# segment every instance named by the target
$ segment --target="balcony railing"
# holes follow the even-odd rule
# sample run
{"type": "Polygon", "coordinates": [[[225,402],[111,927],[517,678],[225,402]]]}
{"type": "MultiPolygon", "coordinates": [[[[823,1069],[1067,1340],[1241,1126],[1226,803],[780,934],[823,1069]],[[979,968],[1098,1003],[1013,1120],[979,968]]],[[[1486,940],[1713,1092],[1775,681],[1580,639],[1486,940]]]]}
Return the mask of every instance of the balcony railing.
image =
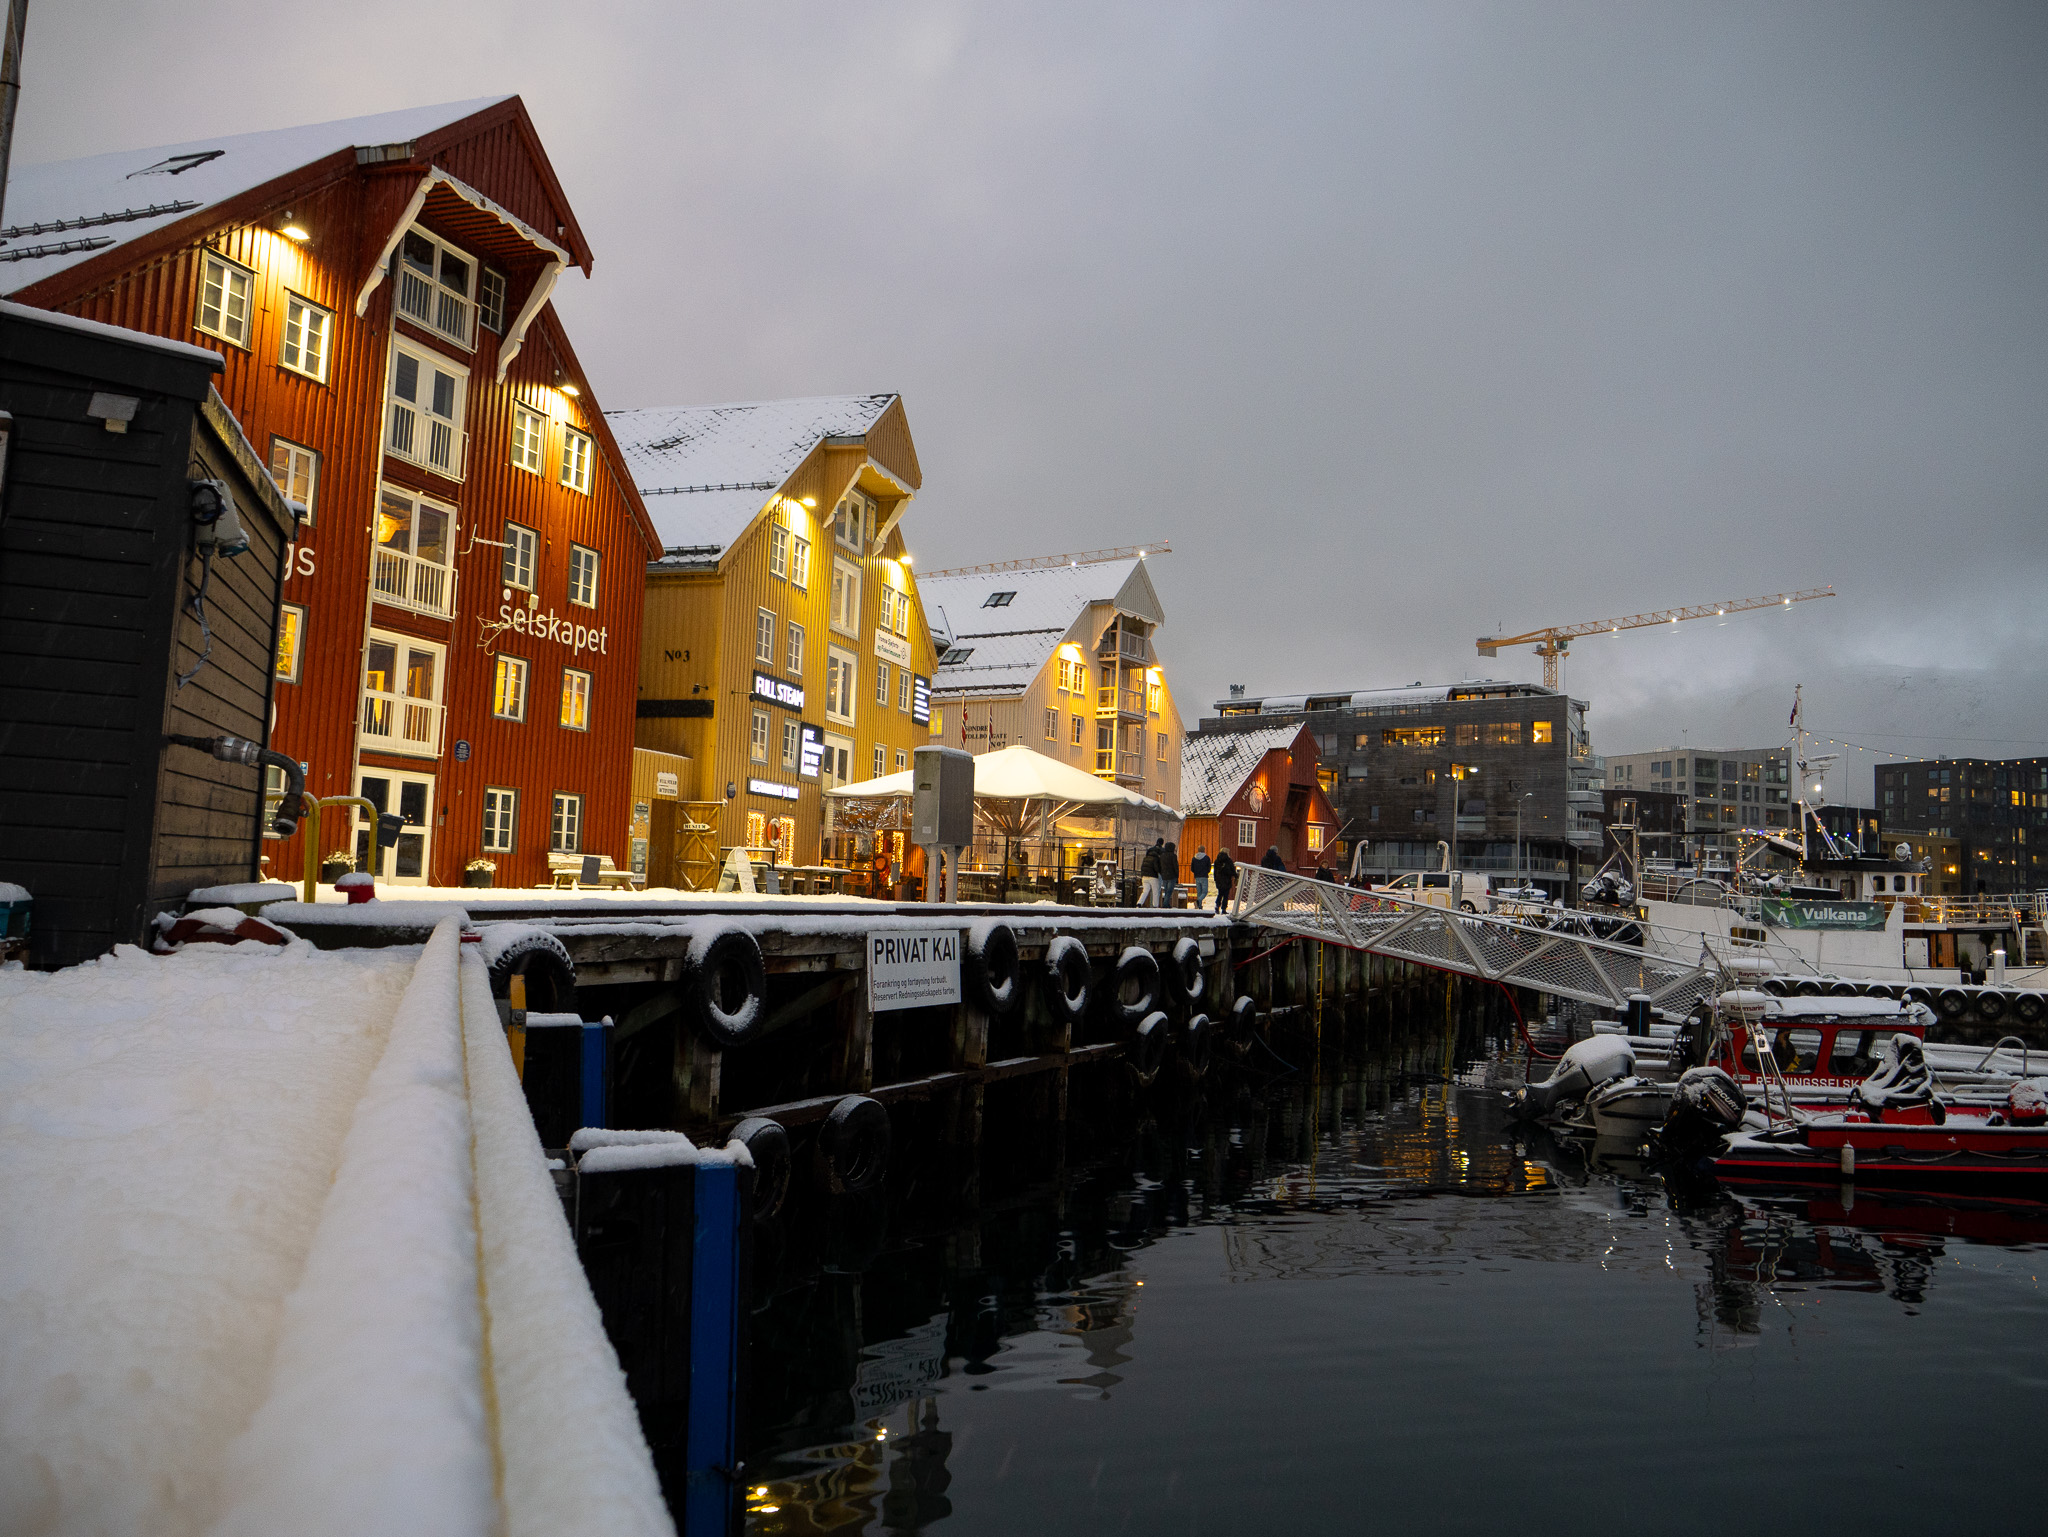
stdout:
{"type": "Polygon", "coordinates": [[[386,451],[458,482],[465,478],[468,434],[443,417],[420,411],[405,401],[393,399],[390,404],[386,451]]]}
{"type": "Polygon", "coordinates": [[[428,276],[401,262],[398,287],[398,307],[401,313],[463,347],[473,351],[476,307],[470,300],[435,282],[428,276]]]}
{"type": "Polygon", "coordinates": [[[364,689],[360,734],[364,745],[379,747],[397,753],[439,758],[446,708],[440,704],[376,690],[364,689]]]}
{"type": "Polygon", "coordinates": [[[1143,692],[1138,690],[1098,688],[1097,714],[1100,719],[1119,714],[1133,719],[1145,719],[1143,692]]]}
{"type": "Polygon", "coordinates": [[[374,553],[373,586],[379,601],[437,617],[451,617],[453,612],[453,582],[449,567],[396,550],[378,548],[374,553]]]}

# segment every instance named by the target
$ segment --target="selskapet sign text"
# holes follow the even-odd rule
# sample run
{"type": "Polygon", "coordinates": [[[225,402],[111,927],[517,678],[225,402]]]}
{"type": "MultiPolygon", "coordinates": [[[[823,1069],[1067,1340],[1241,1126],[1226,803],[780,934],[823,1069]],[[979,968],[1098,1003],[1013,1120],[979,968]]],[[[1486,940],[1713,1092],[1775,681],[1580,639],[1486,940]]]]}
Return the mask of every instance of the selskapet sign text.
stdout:
{"type": "Polygon", "coordinates": [[[568,646],[574,654],[590,649],[607,655],[608,627],[592,627],[561,618],[551,608],[544,614],[506,604],[501,604],[498,622],[518,633],[568,646]]]}
{"type": "Polygon", "coordinates": [[[960,1002],[960,932],[951,930],[870,932],[867,937],[869,1006],[872,1012],[960,1002]]]}

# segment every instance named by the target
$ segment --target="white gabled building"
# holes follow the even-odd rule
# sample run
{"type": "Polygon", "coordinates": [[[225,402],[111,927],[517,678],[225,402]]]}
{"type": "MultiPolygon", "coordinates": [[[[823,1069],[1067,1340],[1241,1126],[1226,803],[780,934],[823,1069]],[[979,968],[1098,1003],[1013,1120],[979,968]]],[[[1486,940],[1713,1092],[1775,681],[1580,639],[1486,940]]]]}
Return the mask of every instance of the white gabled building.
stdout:
{"type": "Polygon", "coordinates": [[[977,753],[1021,744],[1175,807],[1180,801],[1182,723],[1155,643],[1164,612],[1141,555],[1093,559],[1065,557],[923,574],[917,584],[940,654],[933,684],[935,740],[977,753]]]}

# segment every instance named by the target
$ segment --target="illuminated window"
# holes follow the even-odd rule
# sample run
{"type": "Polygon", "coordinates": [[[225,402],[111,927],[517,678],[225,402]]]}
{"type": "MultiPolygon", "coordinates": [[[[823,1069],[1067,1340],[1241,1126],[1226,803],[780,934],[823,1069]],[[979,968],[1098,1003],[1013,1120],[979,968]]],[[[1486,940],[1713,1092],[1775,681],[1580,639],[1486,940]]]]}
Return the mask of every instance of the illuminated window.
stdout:
{"type": "Polygon", "coordinates": [[[250,327],[250,302],[253,280],[252,272],[209,252],[204,260],[195,321],[196,328],[245,348],[249,347],[250,327]]]}
{"type": "Polygon", "coordinates": [[[302,656],[305,609],[297,605],[285,604],[281,606],[275,661],[275,676],[282,681],[294,683],[299,682],[302,656]]]}
{"type": "Polygon", "coordinates": [[[1477,745],[1480,739],[1480,726],[1476,723],[1459,723],[1456,727],[1455,742],[1459,747],[1477,745]]]}
{"type": "Polygon", "coordinates": [[[1383,745],[1422,749],[1438,747],[1444,744],[1445,733],[1442,727],[1396,728],[1384,730],[1381,735],[1383,745]]]}
{"type": "Polygon", "coordinates": [[[1306,830],[1306,838],[1307,850],[1312,853],[1321,851],[1324,846],[1325,829],[1321,824],[1309,823],[1306,830]]]}
{"type": "Polygon", "coordinates": [[[747,847],[755,849],[765,848],[767,836],[767,820],[764,813],[750,810],[747,814],[747,847]]]}
{"type": "Polygon", "coordinates": [[[285,368],[322,382],[326,379],[334,316],[331,312],[287,291],[286,314],[280,361],[285,368]]]}
{"type": "Polygon", "coordinates": [[[589,725],[589,710],[592,675],[588,672],[574,669],[564,669],[563,676],[560,724],[567,729],[587,730],[589,725]]]}
{"type": "Polygon", "coordinates": [[[1533,745],[1550,745],[1553,741],[1553,726],[1551,721],[1534,721],[1531,728],[1532,732],[1531,740],[1533,745]]]}
{"type": "Polygon", "coordinates": [[[524,721],[529,664],[523,659],[506,655],[496,657],[493,696],[493,715],[501,719],[524,721]]]}

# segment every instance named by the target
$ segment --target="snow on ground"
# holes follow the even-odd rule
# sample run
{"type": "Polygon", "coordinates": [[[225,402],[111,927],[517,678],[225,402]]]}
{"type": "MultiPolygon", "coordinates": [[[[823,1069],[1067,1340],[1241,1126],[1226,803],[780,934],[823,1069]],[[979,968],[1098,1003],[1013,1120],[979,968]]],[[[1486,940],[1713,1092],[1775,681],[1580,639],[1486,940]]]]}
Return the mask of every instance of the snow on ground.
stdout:
{"type": "Polygon", "coordinates": [[[97,962],[55,973],[0,970],[0,1375],[0,1527],[9,1531],[179,1534],[204,1530],[220,1512],[222,1456],[262,1399],[286,1296],[299,1279],[356,1104],[380,1054],[419,949],[320,952],[301,940],[286,947],[199,945],[162,958],[125,946],[97,962]]]}

